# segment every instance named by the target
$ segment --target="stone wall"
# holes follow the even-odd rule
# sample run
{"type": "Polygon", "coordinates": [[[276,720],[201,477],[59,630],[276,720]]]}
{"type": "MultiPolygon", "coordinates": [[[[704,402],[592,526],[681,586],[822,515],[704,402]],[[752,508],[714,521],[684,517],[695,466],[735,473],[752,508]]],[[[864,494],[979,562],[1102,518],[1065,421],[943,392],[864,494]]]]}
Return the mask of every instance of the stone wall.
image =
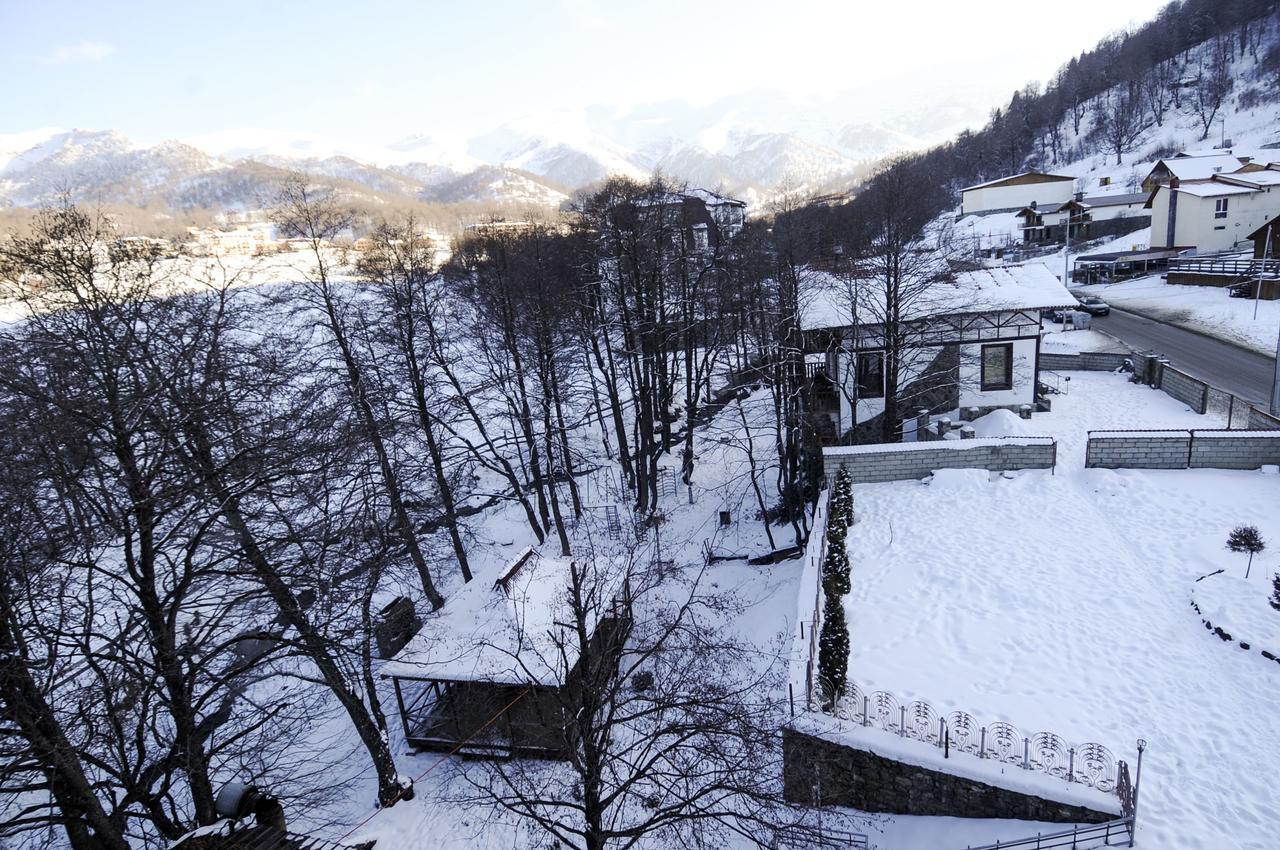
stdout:
{"type": "Polygon", "coordinates": [[[1125,366],[1126,362],[1131,362],[1132,355],[1125,353],[1086,352],[1071,354],[1047,353],[1041,352],[1039,361],[1042,369],[1070,371],[1115,371],[1125,366]]]}
{"type": "Polygon", "coordinates": [[[802,805],[841,805],[866,811],[914,815],[1012,819],[1066,823],[1098,823],[1118,818],[1117,812],[1100,811],[998,787],[976,780],[894,760],[788,729],[784,731],[784,793],[787,801],[802,805]]]}
{"type": "Polygon", "coordinates": [[[1172,397],[1184,403],[1197,413],[1203,414],[1207,411],[1208,393],[1208,384],[1193,378],[1189,375],[1164,363],[1160,370],[1158,387],[1172,397]]]}
{"type": "Polygon", "coordinates": [[[936,469],[953,468],[974,468],[995,471],[1026,469],[1052,469],[1056,460],[1056,443],[1050,438],[997,438],[838,447],[823,447],[824,475],[831,478],[842,468],[847,469],[854,483],[870,483],[924,478],[936,469]]]}
{"type": "Polygon", "coordinates": [[[1110,468],[1182,469],[1187,467],[1190,454],[1191,433],[1174,431],[1148,433],[1134,431],[1130,432],[1090,433],[1086,450],[1085,467],[1110,468]]]}
{"type": "Polygon", "coordinates": [[[1257,469],[1265,465],[1280,465],[1280,431],[1244,431],[1211,430],[1207,431],[1140,431],[1090,432],[1086,451],[1086,467],[1176,469],[1194,468],[1257,469]]]}

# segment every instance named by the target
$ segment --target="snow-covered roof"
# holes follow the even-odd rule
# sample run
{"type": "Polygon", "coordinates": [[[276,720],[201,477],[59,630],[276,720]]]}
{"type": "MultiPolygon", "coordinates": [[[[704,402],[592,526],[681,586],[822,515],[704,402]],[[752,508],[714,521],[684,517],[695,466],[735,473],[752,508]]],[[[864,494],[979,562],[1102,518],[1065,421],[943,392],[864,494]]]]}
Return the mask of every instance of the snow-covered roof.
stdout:
{"type": "Polygon", "coordinates": [[[1215,197],[1233,195],[1250,194],[1259,190],[1253,187],[1242,186],[1215,180],[1205,181],[1180,185],[1175,191],[1198,197],[1215,197]]]}
{"type": "Polygon", "coordinates": [[[1198,180],[1207,180],[1216,174],[1236,172],[1242,165],[1241,160],[1232,155],[1219,152],[1217,155],[1191,156],[1179,157],[1158,161],[1153,170],[1163,164],[1169,172],[1181,181],[1198,180]]]}
{"type": "MultiPolygon", "coordinates": [[[[1074,304],[1076,300],[1061,283],[1058,277],[1041,262],[960,272],[953,279],[936,282],[917,298],[913,296],[904,316],[908,321],[938,316],[1022,310],[1037,310],[1074,304]]],[[[884,290],[871,281],[855,287],[852,282],[824,272],[813,271],[806,278],[800,321],[802,330],[844,327],[852,324],[852,303],[855,291],[864,316],[883,315],[884,290]]]]}
{"type": "Polygon", "coordinates": [[[382,669],[382,675],[448,681],[475,681],[521,684],[559,685],[577,660],[577,641],[571,633],[575,619],[568,606],[572,562],[587,575],[582,585],[597,598],[592,601],[589,627],[592,631],[609,612],[614,596],[622,590],[623,572],[609,558],[577,560],[535,553],[511,578],[505,590],[479,575],[449,598],[444,608],[425,619],[422,630],[382,669]]]}
{"type": "Polygon", "coordinates": [[[1261,170],[1249,172],[1237,173],[1229,175],[1218,175],[1215,180],[1232,184],[1248,186],[1259,188],[1275,186],[1280,186],[1280,171],[1274,170],[1261,170]]]}
{"type": "Polygon", "coordinates": [[[960,191],[965,192],[977,189],[999,186],[1022,178],[1033,177],[1038,179],[1028,182],[1045,182],[1074,181],[1074,177],[1063,175],[1050,174],[1042,172],[1030,171],[1004,177],[967,187],[960,191]]]}

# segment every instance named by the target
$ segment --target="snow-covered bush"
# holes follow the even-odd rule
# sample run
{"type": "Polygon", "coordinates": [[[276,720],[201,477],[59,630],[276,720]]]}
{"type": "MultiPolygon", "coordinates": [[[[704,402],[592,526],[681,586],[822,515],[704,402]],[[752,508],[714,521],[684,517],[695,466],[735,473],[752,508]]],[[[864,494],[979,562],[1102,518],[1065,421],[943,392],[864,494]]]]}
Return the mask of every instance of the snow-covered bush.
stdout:
{"type": "Polygon", "coordinates": [[[841,468],[837,474],[833,488],[830,512],[830,520],[847,527],[852,524],[854,519],[853,510],[852,481],[847,469],[841,468]]]}
{"type": "Polygon", "coordinates": [[[825,600],[823,621],[819,639],[819,655],[818,659],[819,679],[825,698],[829,704],[834,704],[845,691],[850,643],[841,597],[829,593],[825,600]]]}

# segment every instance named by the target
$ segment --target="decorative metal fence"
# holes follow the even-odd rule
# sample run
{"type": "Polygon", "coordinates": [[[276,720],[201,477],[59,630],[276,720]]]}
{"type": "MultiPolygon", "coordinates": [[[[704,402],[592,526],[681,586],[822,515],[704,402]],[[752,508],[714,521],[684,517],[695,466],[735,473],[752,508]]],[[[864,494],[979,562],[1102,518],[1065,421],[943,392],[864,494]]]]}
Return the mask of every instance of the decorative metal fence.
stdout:
{"type": "Polygon", "coordinates": [[[1095,743],[1071,744],[1054,733],[1046,732],[1024,735],[1011,723],[999,720],[983,725],[967,712],[955,711],[943,716],[922,699],[904,703],[887,691],[866,692],[854,683],[850,683],[830,713],[840,718],[936,746],[949,756],[952,751],[1018,766],[1025,770],[1041,772],[1110,793],[1116,793],[1123,777],[1127,789],[1127,767],[1105,746],[1095,743]]]}

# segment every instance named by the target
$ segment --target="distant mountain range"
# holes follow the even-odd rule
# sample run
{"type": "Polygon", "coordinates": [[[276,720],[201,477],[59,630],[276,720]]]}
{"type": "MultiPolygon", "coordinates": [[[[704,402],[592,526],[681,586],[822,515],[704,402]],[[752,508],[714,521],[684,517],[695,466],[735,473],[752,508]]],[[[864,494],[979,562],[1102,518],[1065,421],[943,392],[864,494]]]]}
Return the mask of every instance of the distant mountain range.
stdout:
{"type": "MultiPolygon", "coordinates": [[[[845,187],[880,158],[897,151],[916,149],[941,141],[963,127],[982,122],[983,109],[958,107],[955,99],[941,99],[932,109],[919,100],[889,120],[828,126],[814,120],[812,106],[766,92],[738,96],[697,108],[684,103],[655,104],[618,117],[602,107],[525,117],[464,140],[423,133],[383,145],[353,144],[320,137],[261,130],[232,130],[143,145],[114,130],[47,129],[0,136],[0,205],[36,206],[68,193],[78,201],[228,210],[257,210],[269,199],[272,187],[287,171],[300,170],[328,180],[350,196],[375,203],[404,198],[435,203],[558,206],[575,190],[617,173],[641,179],[656,170],[676,180],[720,190],[759,204],[781,188],[821,191],[845,187]]],[[[823,114],[840,113],[842,104],[825,103],[823,114]]],[[[860,111],[855,98],[844,107],[851,115],[860,111]]]]}

